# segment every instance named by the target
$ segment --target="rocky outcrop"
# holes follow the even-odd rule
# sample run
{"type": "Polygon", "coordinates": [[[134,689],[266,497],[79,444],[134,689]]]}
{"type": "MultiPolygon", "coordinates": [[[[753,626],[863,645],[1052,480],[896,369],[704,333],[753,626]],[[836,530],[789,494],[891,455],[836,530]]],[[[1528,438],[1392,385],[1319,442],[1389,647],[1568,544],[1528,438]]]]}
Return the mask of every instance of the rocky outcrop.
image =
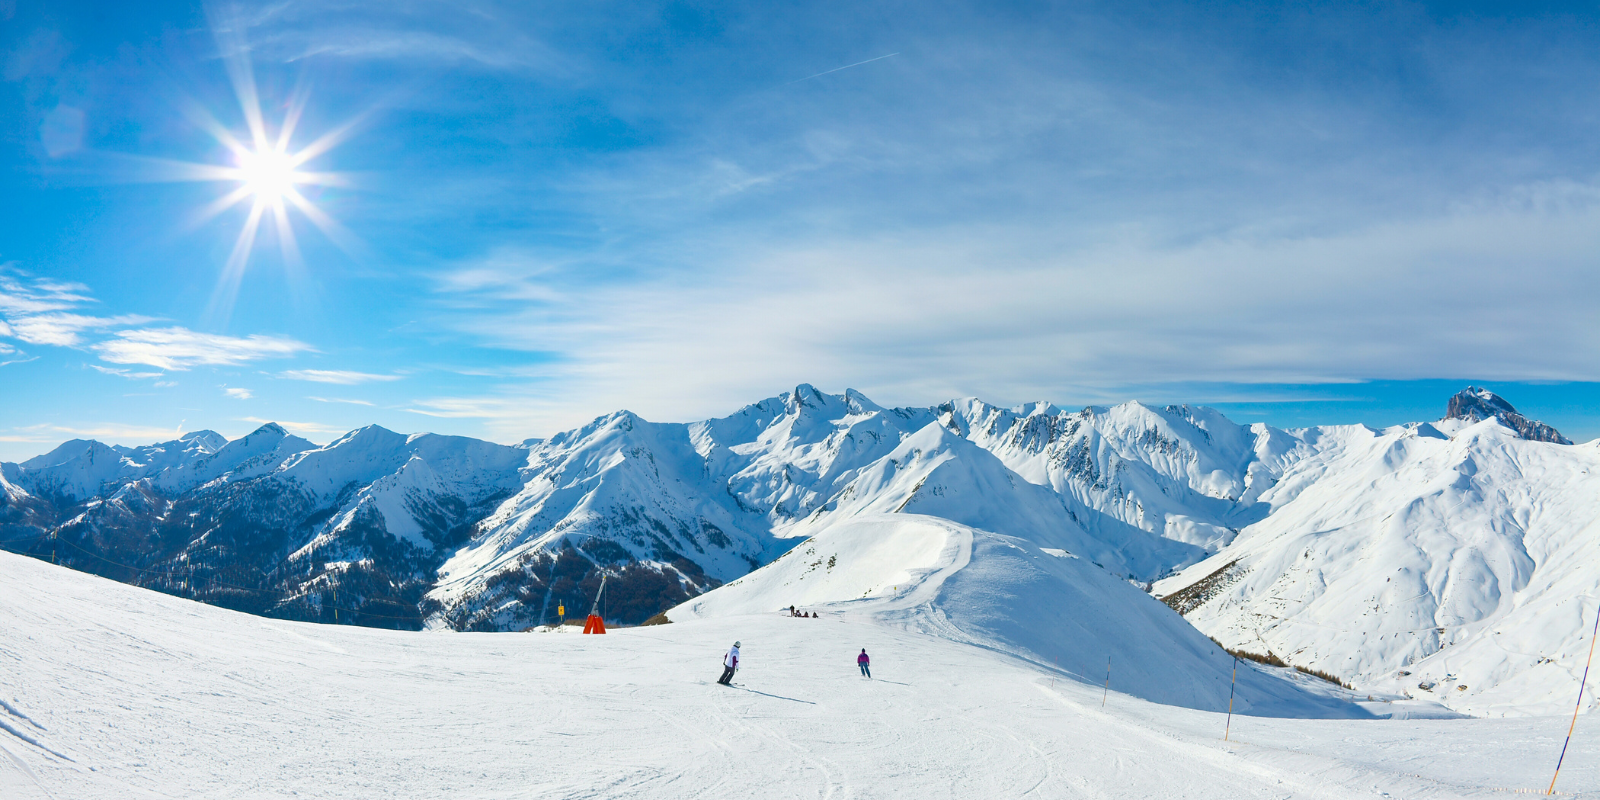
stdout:
{"type": "Polygon", "coordinates": [[[1516,432],[1519,437],[1526,440],[1571,445],[1570,441],[1554,428],[1536,420],[1530,420],[1519,413],[1507,401],[1490,391],[1481,387],[1469,386],[1449,399],[1445,419],[1457,419],[1469,422],[1477,422],[1496,417],[1502,424],[1516,432]]]}

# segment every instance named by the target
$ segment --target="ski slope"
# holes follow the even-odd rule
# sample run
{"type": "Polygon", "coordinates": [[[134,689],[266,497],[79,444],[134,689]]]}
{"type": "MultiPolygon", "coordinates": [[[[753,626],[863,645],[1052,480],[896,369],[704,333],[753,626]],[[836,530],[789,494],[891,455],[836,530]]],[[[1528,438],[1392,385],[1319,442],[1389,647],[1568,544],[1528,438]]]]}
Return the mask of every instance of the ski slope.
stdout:
{"type": "MultiPolygon", "coordinates": [[[[1071,550],[1041,547],[1025,539],[973,528],[936,516],[902,514],[861,515],[824,527],[774,563],[667,612],[675,620],[763,614],[796,605],[803,609],[819,608],[1006,654],[1093,683],[1102,681],[1109,660],[1123,692],[1160,703],[1206,709],[1226,707],[1233,659],[1165,605],[1071,550]]],[[[1366,713],[1330,684],[1285,670],[1245,670],[1236,709],[1244,714],[1304,717],[1366,717],[1366,713]]]]}
{"type": "MultiPolygon", "coordinates": [[[[1315,720],[1234,716],[1230,742],[1222,741],[1223,713],[1147,703],[1114,690],[1102,709],[1101,689],[1011,654],[910,628],[866,609],[824,607],[820,620],[791,619],[770,613],[705,618],[596,636],[556,633],[416,633],[276,621],[225,611],[0,552],[0,798],[340,797],[592,798],[863,797],[1439,798],[1504,796],[1506,789],[1544,789],[1567,726],[1563,718],[1420,720],[1315,720]],[[745,666],[732,689],[713,685],[722,652],[736,637],[744,642],[745,666]],[[873,655],[874,681],[858,677],[853,656],[863,646],[873,655]]],[[[1559,790],[1600,793],[1600,730],[1583,718],[1559,790]]]]}

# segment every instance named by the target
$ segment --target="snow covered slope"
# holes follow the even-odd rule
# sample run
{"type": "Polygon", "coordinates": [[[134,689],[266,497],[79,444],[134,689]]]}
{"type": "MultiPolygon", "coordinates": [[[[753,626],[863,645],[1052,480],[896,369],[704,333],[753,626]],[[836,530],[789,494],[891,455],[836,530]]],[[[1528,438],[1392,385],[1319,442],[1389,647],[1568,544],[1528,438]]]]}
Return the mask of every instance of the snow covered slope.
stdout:
{"type": "MultiPolygon", "coordinates": [[[[829,615],[850,614],[1019,657],[1074,675],[1087,684],[1103,681],[1109,660],[1120,691],[1155,702],[1202,709],[1221,708],[1227,703],[1232,659],[1169,608],[1071,551],[1040,547],[1027,539],[979,530],[941,518],[909,514],[863,515],[826,527],[775,562],[667,612],[674,621],[769,613],[792,605],[829,615]]],[[[1246,698],[1236,707],[1243,713],[1303,717],[1366,716],[1351,703],[1330,698],[1332,686],[1313,679],[1291,680],[1280,670],[1245,669],[1243,677],[1246,698]]]]}
{"type": "MultiPolygon", "coordinates": [[[[741,575],[778,555],[816,526],[858,514],[898,511],[930,514],[1073,549],[1123,576],[1147,581],[1202,559],[1234,533],[1227,525],[1252,516],[1238,505],[1263,471],[1253,455],[1274,432],[1239,428],[1212,411],[1177,406],[1160,412],[1136,403],[1069,414],[1042,403],[1005,411],[971,399],[925,409],[885,409],[853,390],[832,396],[803,383],[785,394],[754,403],[727,417],[685,425],[648,422],[626,412],[608,415],[582,428],[531,444],[522,490],[483,521],[472,543],[444,566],[439,585],[428,597],[443,610],[436,619],[457,628],[516,629],[547,619],[559,579],[558,554],[567,547],[601,564],[641,564],[657,572],[636,579],[651,582],[664,574],[679,582],[684,598],[741,575]]],[[[565,593],[586,604],[599,579],[565,593]]],[[[672,597],[668,587],[651,590],[652,598],[672,597]]]]}
{"type": "Polygon", "coordinates": [[[271,424],[231,443],[205,431],[141,449],[75,441],[21,464],[0,464],[0,545],[125,580],[260,613],[331,622],[334,605],[355,606],[364,625],[515,631],[554,620],[560,606],[586,611],[606,576],[608,612],[615,622],[634,624],[768,563],[802,540],[859,516],[918,513],[1073,554],[1115,578],[1152,583],[1202,630],[1233,647],[1267,652],[1381,691],[1400,687],[1476,714],[1545,708],[1576,691],[1571,657],[1593,612],[1570,600],[1600,587],[1586,555],[1595,544],[1594,444],[1575,445],[1486,390],[1472,387],[1449,400],[1446,420],[1379,431],[1351,425],[1284,431],[1264,425],[1238,426],[1210,408],[1131,403],[1069,411],[1041,401],[1006,409],[968,398],[925,408],[883,408],[854,390],[831,395],[805,384],[724,417],[690,424],[652,423],[622,410],[575,430],[512,447],[466,439],[363,428],[320,448],[271,424]]]}
{"type": "Polygon", "coordinates": [[[242,609],[306,619],[322,619],[328,599],[341,590],[370,624],[420,626],[420,594],[432,585],[436,566],[469,536],[470,527],[519,486],[526,450],[459,437],[396,434],[374,426],[355,431],[322,448],[292,435],[274,423],[231,442],[207,431],[149,447],[127,448],[75,440],[28,462],[0,466],[0,544],[93,572],[242,609]]]}
{"type": "Polygon", "coordinates": [[[1600,544],[1600,442],[1572,446],[1529,440],[1492,420],[1403,426],[1377,431],[1354,425],[1303,432],[1304,449],[1260,501],[1273,511],[1213,557],[1157,585],[1202,630],[1234,648],[1277,654],[1291,663],[1333,672],[1365,689],[1404,691],[1474,714],[1558,713],[1573,702],[1597,608],[1594,596],[1600,580],[1594,556],[1600,544]]]}
{"type": "MultiPolygon", "coordinates": [[[[613,631],[610,635],[413,633],[260,619],[127,586],[0,552],[0,765],[0,796],[10,800],[238,797],[705,798],[968,798],[983,797],[1260,799],[1501,797],[1504,788],[1544,789],[1568,720],[1301,720],[1233,716],[1229,742],[1223,742],[1224,713],[1150,704],[1112,690],[1103,709],[1100,688],[1001,653],[843,613],[816,620],[739,616],[613,631]],[[734,639],[743,640],[745,661],[732,689],[713,685],[721,654],[734,639]],[[857,676],[853,656],[863,647],[873,656],[873,681],[857,676]]],[[[1569,793],[1600,793],[1600,733],[1584,718],[1557,789],[1569,793]]]]}

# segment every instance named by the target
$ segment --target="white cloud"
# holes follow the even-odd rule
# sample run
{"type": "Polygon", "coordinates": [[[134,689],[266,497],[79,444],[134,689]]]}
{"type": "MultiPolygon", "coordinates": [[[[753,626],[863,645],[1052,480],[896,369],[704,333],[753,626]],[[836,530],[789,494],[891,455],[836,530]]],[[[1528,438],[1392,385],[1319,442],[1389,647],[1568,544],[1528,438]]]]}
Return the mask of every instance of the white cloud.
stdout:
{"type": "Polygon", "coordinates": [[[227,396],[237,399],[245,400],[253,398],[253,394],[249,389],[237,387],[224,387],[224,391],[227,396]]]}
{"type": "MultiPolygon", "coordinates": [[[[104,316],[81,313],[82,307],[96,302],[86,285],[33,276],[6,265],[0,267],[0,335],[32,344],[66,347],[85,347],[97,353],[103,361],[114,364],[143,364],[174,372],[201,365],[236,365],[262,359],[286,357],[313,349],[308,345],[290,338],[259,335],[237,337],[196,332],[182,327],[134,328],[119,331],[107,339],[87,334],[155,322],[157,318],[131,314],[104,316]]],[[[161,373],[132,371],[91,365],[103,373],[138,379],[163,377],[161,373]]],[[[18,352],[13,346],[0,342],[0,355],[18,352]]]]}
{"type": "Polygon", "coordinates": [[[9,320],[13,336],[27,343],[71,347],[83,344],[83,332],[101,330],[117,326],[142,324],[155,319],[137,315],[125,315],[110,317],[97,317],[78,314],[53,312],[38,315],[14,317],[9,320]]]}
{"type": "Polygon", "coordinates": [[[180,371],[201,365],[235,365],[262,359],[286,357],[313,349],[309,345],[288,338],[259,335],[235,337],[197,332],[180,327],[118,331],[115,338],[90,346],[106,362],[124,364],[143,364],[170,371],[180,371]]]}
{"type": "Polygon", "coordinates": [[[296,422],[277,419],[269,419],[254,417],[246,417],[241,420],[259,425],[270,423],[275,423],[296,434],[309,438],[313,436],[328,435],[339,435],[347,432],[346,429],[314,422],[296,422]]]}
{"type": "Polygon", "coordinates": [[[93,301],[87,286],[77,283],[65,283],[37,277],[6,267],[0,267],[0,314],[7,316],[36,314],[73,308],[93,301]]]}
{"type": "Polygon", "coordinates": [[[0,441],[25,442],[58,442],[63,437],[94,439],[113,444],[140,445],[177,439],[185,432],[182,424],[172,428],[114,423],[102,423],[88,426],[66,426],[51,424],[41,424],[10,429],[5,436],[0,436],[0,441]]]}
{"type": "Polygon", "coordinates": [[[809,246],[725,242],[722,262],[643,285],[559,286],[569,300],[536,306],[499,300],[506,288],[531,272],[509,269],[492,281],[473,264],[471,281],[441,281],[451,325],[492,346],[546,355],[543,373],[492,397],[419,402],[408,411],[442,417],[479,417],[501,437],[562,430],[619,407],[656,419],[686,420],[721,414],[804,381],[834,390],[853,387],[886,404],[920,404],[970,394],[1006,404],[1043,398],[1065,403],[1124,400],[1127,386],[1185,382],[1316,383],[1476,375],[1486,380],[1589,380],[1585,365],[1600,362],[1600,330],[1589,322],[1598,288],[1593,254],[1600,251],[1600,205],[1589,188],[1525,187],[1545,198],[1535,202],[1487,201],[1430,216],[1387,221],[1327,234],[1234,233],[1174,244],[1134,230],[1077,242],[1048,239],[1029,227],[975,226],[870,238],[834,238],[809,246]]]}
{"type": "Polygon", "coordinates": [[[372,407],[374,403],[368,401],[356,399],[332,398],[326,398],[314,396],[308,396],[308,399],[319,402],[328,403],[339,403],[372,407]]]}
{"type": "Polygon", "coordinates": [[[135,325],[150,322],[152,318],[135,315],[103,317],[77,313],[76,309],[95,302],[85,285],[35,277],[6,266],[0,267],[0,336],[12,337],[28,343],[58,346],[79,346],[83,341],[82,333],[126,325],[135,325]]]}
{"type": "Polygon", "coordinates": [[[571,68],[560,53],[515,25],[509,25],[496,14],[479,12],[435,17],[419,27],[414,9],[373,7],[358,26],[320,15],[327,10],[326,4],[286,2],[272,5],[237,24],[250,29],[251,51],[271,53],[287,61],[326,55],[360,61],[440,62],[514,71],[561,72],[571,68]]]}
{"type": "Polygon", "coordinates": [[[507,417],[512,408],[513,401],[503,397],[483,397],[481,398],[443,398],[413,401],[413,407],[403,409],[408,412],[438,418],[469,418],[498,419],[507,417]]]}
{"type": "Polygon", "coordinates": [[[164,377],[165,373],[159,372],[133,372],[125,369],[117,368],[109,368],[91,364],[91,368],[104,374],[113,375],[130,379],[142,379],[159,378],[164,377]]]}
{"type": "Polygon", "coordinates": [[[352,371],[306,369],[302,370],[291,370],[280,373],[280,377],[313,382],[344,385],[352,385],[369,382],[381,382],[398,380],[403,376],[395,375],[377,374],[352,371]]]}

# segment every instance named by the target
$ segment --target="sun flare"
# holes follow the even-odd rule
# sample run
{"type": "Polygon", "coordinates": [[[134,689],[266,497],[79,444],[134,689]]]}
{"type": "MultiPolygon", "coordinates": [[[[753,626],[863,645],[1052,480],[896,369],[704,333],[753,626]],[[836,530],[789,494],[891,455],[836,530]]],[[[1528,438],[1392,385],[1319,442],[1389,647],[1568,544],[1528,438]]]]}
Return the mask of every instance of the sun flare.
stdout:
{"type": "Polygon", "coordinates": [[[351,120],[296,148],[291,146],[306,105],[307,91],[297,90],[283,107],[284,115],[273,124],[265,116],[245,49],[234,47],[238,54],[226,62],[246,128],[243,132],[225,127],[211,111],[196,104],[186,109],[191,120],[208,133],[227,151],[229,163],[167,162],[163,179],[231,184],[231,188],[198,211],[191,223],[196,226],[242,204],[247,210],[232,249],[222,268],[207,314],[215,321],[226,321],[264,225],[276,241],[282,254],[282,263],[291,283],[304,283],[304,265],[292,216],[302,217],[347,253],[359,249],[355,237],[316,205],[321,198],[307,189],[350,185],[340,173],[318,170],[310,166],[349,136],[357,120],[351,120]]]}
{"type": "Polygon", "coordinates": [[[306,176],[298,172],[294,157],[274,149],[258,151],[244,151],[237,155],[238,178],[258,202],[281,204],[290,193],[295,191],[295,184],[305,182],[306,176]]]}

